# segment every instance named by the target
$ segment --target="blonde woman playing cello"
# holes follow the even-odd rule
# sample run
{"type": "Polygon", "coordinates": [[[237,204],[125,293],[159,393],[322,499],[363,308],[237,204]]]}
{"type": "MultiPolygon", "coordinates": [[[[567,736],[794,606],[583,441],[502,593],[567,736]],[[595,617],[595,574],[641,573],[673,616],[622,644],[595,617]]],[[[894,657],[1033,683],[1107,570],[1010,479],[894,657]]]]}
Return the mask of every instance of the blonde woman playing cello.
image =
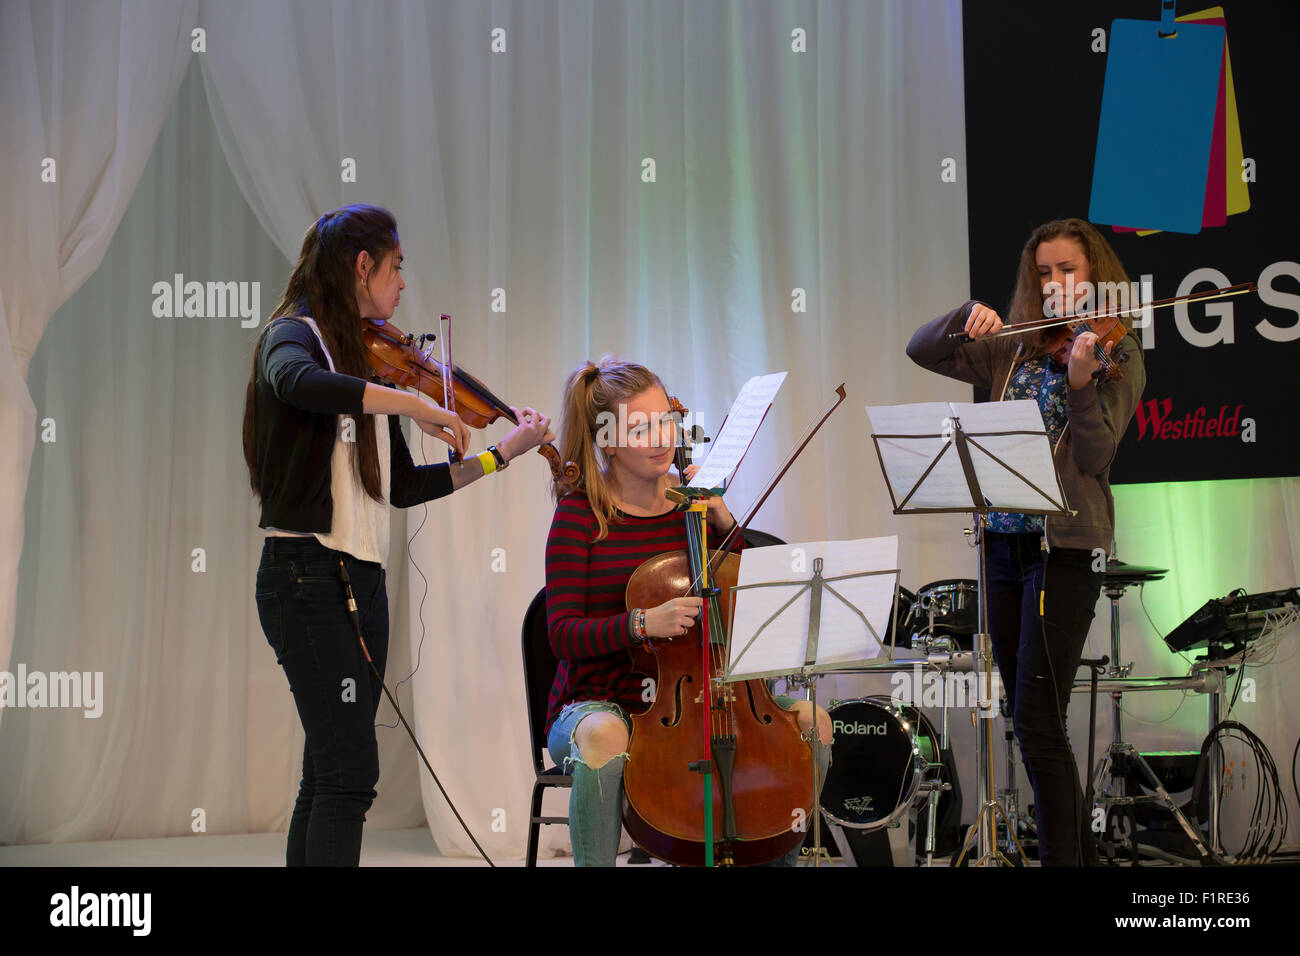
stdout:
{"type": "MultiPolygon", "coordinates": [[[[631,725],[627,715],[647,709],[641,679],[634,669],[632,650],[647,637],[668,640],[685,635],[702,608],[699,597],[675,597],[656,607],[627,610],[623,597],[630,577],[645,560],[666,551],[685,550],[688,542],[683,518],[665,498],[664,490],[678,483],[672,472],[676,425],[660,378],[643,366],[606,359],[599,364],[587,363],[571,374],[565,389],[560,451],[565,460],[578,462],[582,475],[578,486],[556,481],[553,490],[558,502],[546,548],[548,628],[552,647],[560,662],[548,704],[548,748],[557,765],[573,767],[569,828],[576,866],[615,866],[621,828],[622,782],[631,725]],[[600,445],[602,421],[630,422],[625,443],[600,445]]],[[[709,499],[707,519],[711,534],[721,538],[736,525],[721,496],[709,499]]],[[[809,702],[777,699],[778,704],[797,714],[801,730],[813,724],[809,702]]],[[[823,747],[823,778],[830,755],[830,718],[819,707],[817,717],[823,747]]],[[[797,847],[779,862],[792,865],[799,852],[797,847]]]]}

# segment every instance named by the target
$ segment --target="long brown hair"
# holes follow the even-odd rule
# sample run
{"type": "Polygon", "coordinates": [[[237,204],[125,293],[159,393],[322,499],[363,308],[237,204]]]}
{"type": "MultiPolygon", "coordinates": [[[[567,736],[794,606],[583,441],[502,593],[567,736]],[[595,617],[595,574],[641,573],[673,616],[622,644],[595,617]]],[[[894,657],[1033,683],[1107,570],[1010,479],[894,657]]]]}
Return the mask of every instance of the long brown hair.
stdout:
{"type": "Polygon", "coordinates": [[[563,423],[560,433],[560,460],[577,462],[581,476],[572,484],[560,478],[552,481],[552,494],[556,501],[574,491],[584,492],[600,526],[596,541],[606,538],[616,507],[605,472],[609,466],[609,459],[596,440],[601,414],[617,414],[618,404],[653,387],[664,388],[658,376],[642,365],[619,361],[606,354],[598,364],[589,361],[575,369],[566,382],[563,400],[563,423]]]}
{"type": "MultiPolygon", "coordinates": [[[[368,205],[348,205],[324,214],[306,231],[298,258],[279,303],[270,315],[271,320],[284,316],[311,317],[316,322],[338,373],[369,379],[371,372],[366,361],[362,335],[362,321],[356,302],[354,270],[359,253],[368,252],[378,270],[399,244],[396,219],[384,208],[368,205]]],[[[371,415],[356,416],[356,441],[350,443],[349,454],[368,496],[382,503],[383,499],[374,421],[371,415]]],[[[261,496],[256,435],[256,383],[258,356],[265,335],[272,322],[268,321],[255,346],[247,390],[243,426],[243,446],[253,494],[261,496]]]]}
{"type": "MultiPolygon", "coordinates": [[[[1015,288],[1006,320],[1007,325],[1043,319],[1042,281],[1038,273],[1036,253],[1039,244],[1061,238],[1070,238],[1079,244],[1089,264],[1090,279],[1095,289],[1103,283],[1123,283],[1127,288],[1129,279],[1119,258],[1104,237],[1088,221],[1078,218],[1052,220],[1037,227],[1031,234],[1022,249],[1015,288]]],[[[1030,358],[1043,354],[1043,343],[1059,330],[1050,329],[1026,335],[1030,358]]]]}

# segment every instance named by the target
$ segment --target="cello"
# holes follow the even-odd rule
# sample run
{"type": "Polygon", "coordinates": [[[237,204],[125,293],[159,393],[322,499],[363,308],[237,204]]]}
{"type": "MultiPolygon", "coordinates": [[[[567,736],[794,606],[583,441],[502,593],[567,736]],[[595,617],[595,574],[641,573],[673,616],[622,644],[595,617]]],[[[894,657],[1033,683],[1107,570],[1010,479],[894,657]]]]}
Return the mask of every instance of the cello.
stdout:
{"type": "MultiPolygon", "coordinates": [[[[754,865],[777,859],[800,845],[806,836],[800,824],[809,819],[817,804],[813,790],[813,752],[795,714],[776,705],[763,679],[724,683],[715,679],[724,670],[731,605],[728,594],[737,581],[740,558],[724,549],[748,523],[818,429],[845,398],[842,384],[836,402],[817,422],[744,519],[737,522],[716,551],[708,552],[704,517],[709,491],[676,488],[668,492],[685,510],[688,550],[662,553],[645,561],[633,574],[626,589],[627,607],[653,607],[690,593],[704,598],[700,618],[682,637],[660,644],[647,639],[641,647],[651,655],[657,693],[648,710],[630,717],[633,725],[624,772],[624,824],[634,841],[652,855],[678,865],[754,865]]],[[[684,445],[678,443],[678,474],[685,475],[684,445]]],[[[673,398],[673,412],[686,412],[673,398]]]]}

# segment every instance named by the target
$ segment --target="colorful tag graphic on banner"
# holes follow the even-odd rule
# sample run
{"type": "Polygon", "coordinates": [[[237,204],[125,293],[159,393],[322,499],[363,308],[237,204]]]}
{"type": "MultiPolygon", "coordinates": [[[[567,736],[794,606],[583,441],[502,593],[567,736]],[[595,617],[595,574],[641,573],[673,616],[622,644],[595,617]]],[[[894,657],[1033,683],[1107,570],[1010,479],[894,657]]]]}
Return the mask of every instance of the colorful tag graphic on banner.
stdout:
{"type": "Polygon", "coordinates": [[[1174,37],[1159,37],[1157,21],[1116,19],[1112,23],[1094,167],[1089,217],[1092,222],[1146,229],[1159,229],[1191,234],[1200,232],[1205,210],[1212,147],[1224,59],[1225,29],[1219,24],[1182,23],[1174,37]]]}
{"type": "MultiPolygon", "coordinates": [[[[1242,176],[1244,156],[1230,52],[1230,44],[1225,35],[1222,70],[1207,180],[1206,202],[1201,227],[1223,226],[1227,217],[1249,210],[1250,206],[1248,185],[1242,176]]],[[[1181,22],[1226,26],[1223,7],[1215,7],[1176,18],[1181,22]]],[[[1143,237],[1158,233],[1162,230],[1115,226],[1114,232],[1136,232],[1143,237]]]]}

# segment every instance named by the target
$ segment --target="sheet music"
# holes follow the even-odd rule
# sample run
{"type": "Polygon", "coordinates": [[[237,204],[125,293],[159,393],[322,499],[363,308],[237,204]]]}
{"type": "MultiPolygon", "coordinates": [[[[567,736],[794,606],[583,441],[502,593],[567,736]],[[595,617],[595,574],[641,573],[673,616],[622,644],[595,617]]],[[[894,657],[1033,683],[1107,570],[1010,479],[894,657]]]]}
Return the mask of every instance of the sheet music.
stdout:
{"type": "MultiPolygon", "coordinates": [[[[785,610],[779,611],[813,575],[814,559],[823,558],[823,578],[865,571],[888,571],[827,584],[864,615],[883,643],[888,643],[887,629],[897,582],[898,537],[891,537],[781,545],[743,550],[737,584],[744,585],[768,581],[800,583],[792,586],[761,587],[737,591],[728,665],[733,677],[770,673],[794,673],[804,667],[812,594],[807,588],[785,610]]],[[[822,667],[873,659],[883,652],[856,612],[823,586],[817,660],[822,667]]]]}
{"type": "Polygon", "coordinates": [[[1012,511],[1057,511],[1058,503],[1034,490],[1031,483],[1064,504],[1040,408],[1032,399],[991,403],[926,403],[866,408],[895,499],[900,506],[911,491],[907,508],[950,508],[971,502],[968,484],[952,439],[952,418],[958,418],[968,438],[968,446],[979,487],[994,509],[1012,511]],[[980,436],[980,432],[1029,431],[1030,435],[980,436]],[[990,457],[991,453],[1025,476],[1022,480],[990,457]],[[911,492],[939,453],[943,453],[920,487],[911,492]],[[910,437],[886,438],[882,435],[902,435],[910,437]]]}
{"type": "Polygon", "coordinates": [[[967,433],[972,461],[981,490],[989,500],[1002,510],[1057,510],[1058,504],[1038,493],[1023,480],[989,457],[990,453],[1017,470],[1036,486],[1048,494],[1063,500],[1058,484],[1050,442],[1039,435],[979,436],[980,432],[1020,431],[1047,432],[1037,401],[1026,399],[993,403],[952,403],[953,414],[959,418],[963,429],[967,433]],[[972,441],[987,450],[970,445],[972,441]]]}
{"type": "MultiPolygon", "coordinates": [[[[942,436],[950,433],[953,411],[951,403],[936,402],[906,405],[866,407],[873,432],[879,436],[890,435],[919,436],[924,437],[876,438],[885,467],[885,475],[893,490],[895,499],[900,505],[950,439],[942,436]]],[[[955,448],[949,447],[925,480],[908,501],[907,507],[934,508],[950,506],[955,500],[970,500],[968,486],[955,448]]]]}
{"type": "Polygon", "coordinates": [[[764,417],[787,374],[782,372],[756,376],[747,381],[738,394],[719,433],[713,439],[708,456],[691,483],[694,488],[720,488],[733,475],[754,437],[764,417]]]}

